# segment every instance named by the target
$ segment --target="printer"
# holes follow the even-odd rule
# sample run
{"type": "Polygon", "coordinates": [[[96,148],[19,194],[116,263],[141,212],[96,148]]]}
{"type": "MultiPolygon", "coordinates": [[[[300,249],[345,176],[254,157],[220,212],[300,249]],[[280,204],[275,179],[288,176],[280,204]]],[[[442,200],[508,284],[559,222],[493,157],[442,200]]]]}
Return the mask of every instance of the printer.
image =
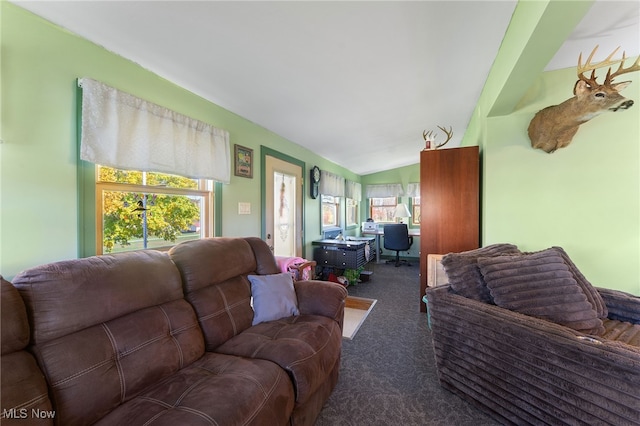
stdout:
{"type": "Polygon", "coordinates": [[[377,232],[378,230],[378,224],[374,222],[368,221],[366,222],[362,222],[362,231],[365,232],[377,232]]]}

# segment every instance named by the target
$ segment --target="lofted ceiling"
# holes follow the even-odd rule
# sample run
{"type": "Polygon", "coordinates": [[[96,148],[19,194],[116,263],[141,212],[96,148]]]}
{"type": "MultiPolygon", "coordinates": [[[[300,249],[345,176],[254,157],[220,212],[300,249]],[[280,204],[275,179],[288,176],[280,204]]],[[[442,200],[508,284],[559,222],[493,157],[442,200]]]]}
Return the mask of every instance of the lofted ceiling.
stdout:
{"type": "MultiPolygon", "coordinates": [[[[366,174],[417,163],[419,151],[423,148],[422,131],[441,125],[453,128],[454,135],[447,147],[459,145],[518,1],[253,1],[17,1],[12,2],[137,64],[174,83],[356,173],[366,174]]],[[[596,1],[545,69],[549,70],[576,66],[577,53],[600,43],[602,54],[622,44],[629,57],[640,54],[640,1],[596,1]]],[[[249,144],[232,139],[232,143],[249,144]]]]}

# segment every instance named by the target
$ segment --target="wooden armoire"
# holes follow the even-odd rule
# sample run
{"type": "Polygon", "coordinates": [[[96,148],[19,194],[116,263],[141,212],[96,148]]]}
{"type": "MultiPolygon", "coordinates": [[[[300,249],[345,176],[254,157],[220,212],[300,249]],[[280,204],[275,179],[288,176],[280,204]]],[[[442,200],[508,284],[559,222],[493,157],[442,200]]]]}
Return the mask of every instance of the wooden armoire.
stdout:
{"type": "Polygon", "coordinates": [[[427,308],[422,301],[427,285],[427,254],[444,254],[474,249],[480,246],[479,216],[480,212],[480,193],[479,146],[420,151],[420,210],[421,214],[420,225],[420,308],[423,313],[427,308]]]}

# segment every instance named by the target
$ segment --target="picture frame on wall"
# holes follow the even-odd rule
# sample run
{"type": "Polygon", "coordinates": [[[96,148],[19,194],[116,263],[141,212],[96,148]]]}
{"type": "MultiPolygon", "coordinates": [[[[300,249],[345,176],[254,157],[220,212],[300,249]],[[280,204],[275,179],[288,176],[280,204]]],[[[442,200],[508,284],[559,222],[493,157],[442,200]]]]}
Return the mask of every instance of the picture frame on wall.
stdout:
{"type": "Polygon", "coordinates": [[[234,144],[234,172],[235,176],[250,178],[253,178],[253,149],[248,148],[240,145],[234,144]]]}

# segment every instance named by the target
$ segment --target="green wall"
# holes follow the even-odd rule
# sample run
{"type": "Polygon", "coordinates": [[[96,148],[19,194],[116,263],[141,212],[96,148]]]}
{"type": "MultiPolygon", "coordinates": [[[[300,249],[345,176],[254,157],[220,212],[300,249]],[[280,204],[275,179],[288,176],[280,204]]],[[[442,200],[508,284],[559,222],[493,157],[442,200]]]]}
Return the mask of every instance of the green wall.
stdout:
{"type": "MultiPolygon", "coordinates": [[[[564,248],[587,278],[595,285],[622,290],[640,295],[640,144],[639,108],[602,115],[582,125],[570,145],[551,154],[531,148],[526,131],[532,116],[541,108],[559,103],[572,96],[571,92],[575,79],[575,69],[543,73],[536,84],[527,103],[508,116],[492,117],[487,120],[487,133],[483,156],[484,182],[483,243],[512,242],[524,250],[533,251],[556,245],[564,248]]],[[[640,80],[635,76],[634,83],[622,94],[628,98],[640,101],[640,80]]]]}
{"type": "MultiPolygon", "coordinates": [[[[524,250],[540,250],[554,245],[564,247],[579,268],[594,285],[618,289],[640,295],[640,108],[605,114],[582,125],[570,146],[550,154],[531,148],[526,129],[535,113],[542,108],[560,103],[571,97],[576,77],[574,67],[549,73],[542,71],[567,36],[588,10],[592,1],[521,1],[517,7],[465,138],[465,144],[480,144],[482,160],[482,245],[500,242],[512,242],[524,250]]],[[[624,77],[634,82],[621,94],[640,103],[640,80],[637,72],[624,77]]]]}
{"type": "MultiPolygon", "coordinates": [[[[232,176],[230,185],[222,185],[220,205],[221,236],[257,236],[261,235],[260,146],[263,145],[305,162],[307,170],[314,165],[358,182],[359,176],[316,155],[310,151],[159,77],[136,64],[64,30],[10,3],[2,1],[0,7],[2,53],[1,73],[2,101],[2,132],[0,180],[2,214],[0,218],[0,272],[8,279],[23,269],[47,262],[76,258],[81,254],[79,219],[86,206],[79,204],[79,190],[82,186],[83,178],[78,179],[76,116],[76,78],[90,77],[155,103],[229,131],[231,144],[239,144],[254,149],[254,179],[232,176]],[[251,202],[251,215],[238,215],[238,202],[251,202]]],[[[306,252],[310,254],[310,242],[320,236],[320,203],[305,196],[305,228],[306,252]]]]}

